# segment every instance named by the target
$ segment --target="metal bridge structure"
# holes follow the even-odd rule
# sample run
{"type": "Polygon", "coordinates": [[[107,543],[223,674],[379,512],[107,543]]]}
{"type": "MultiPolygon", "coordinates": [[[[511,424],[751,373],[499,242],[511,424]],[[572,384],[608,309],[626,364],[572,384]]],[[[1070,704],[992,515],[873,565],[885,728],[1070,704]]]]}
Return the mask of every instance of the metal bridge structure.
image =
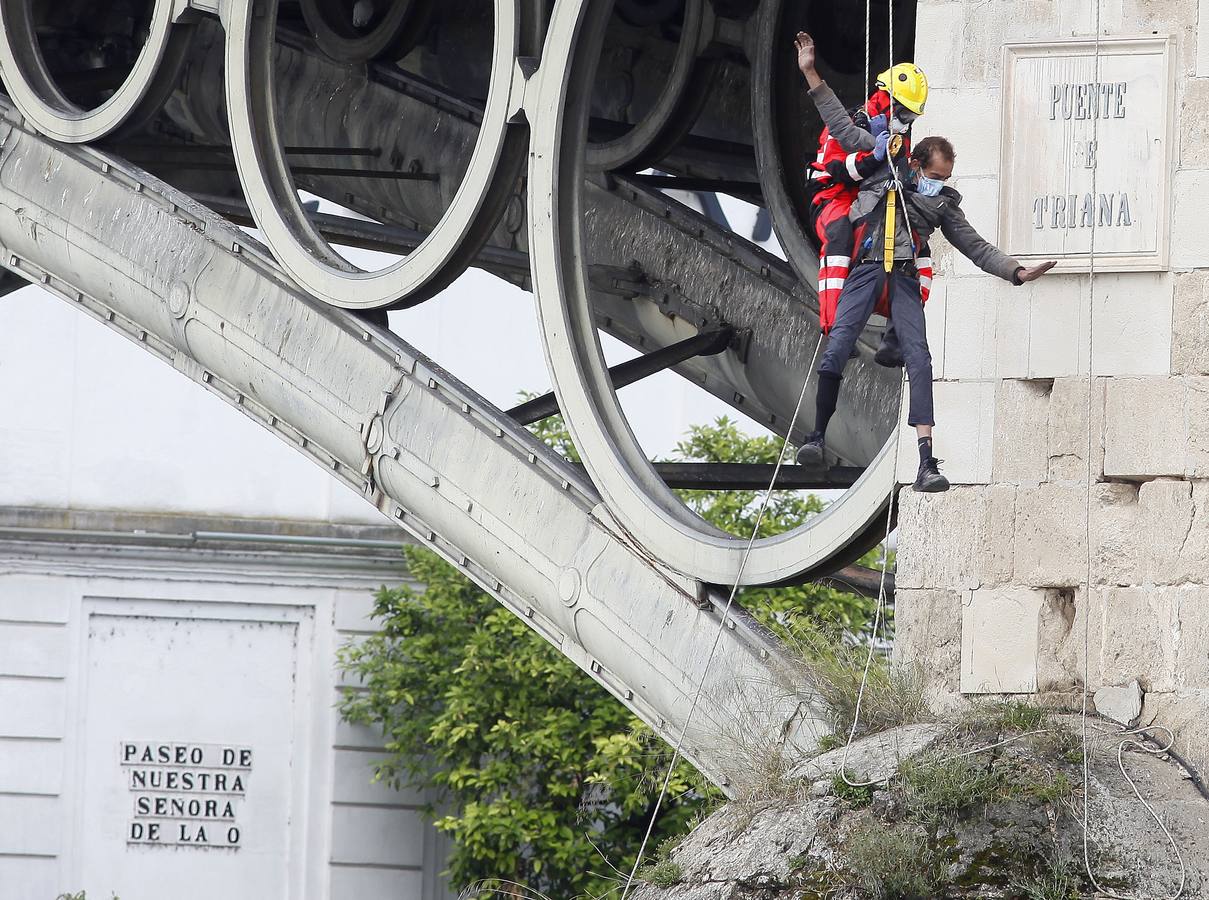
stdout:
{"type": "MultiPolygon", "coordinates": [[[[752,747],[812,749],[823,728],[819,708],[801,699],[793,658],[737,604],[721,622],[730,585],[779,585],[829,577],[878,543],[892,514],[899,373],[872,364],[873,343],[862,343],[846,378],[845,403],[829,434],[838,464],[827,472],[786,471],[785,487],[844,487],[843,495],[794,530],[751,543],[704,523],[672,488],[747,486],[766,481],[770,469],[653,465],[637,442],[616,396],[617,387],[666,367],[793,442],[811,428],[812,408],[788,431],[818,341],[817,258],[803,233],[803,164],[818,131],[793,58],[791,37],[800,27],[820,36],[830,82],[855,104],[866,84],[864,3],[790,0],[119,0],[0,0],[0,256],[7,290],[31,281],[127,337],[363,494],[419,543],[447,558],[675,744],[707,775],[730,792],[750,779],[752,747]],[[495,407],[386,326],[385,310],[442,301],[442,291],[471,265],[532,291],[555,394],[510,411],[495,407]],[[682,201],[686,192],[735,196],[766,209],[784,259],[682,201]],[[563,414],[584,464],[575,466],[534,438],[524,425],[558,410],[563,414]],[[389,251],[399,260],[375,272],[347,262],[338,245],[389,251]],[[601,331],[641,351],[641,358],[609,371],[600,348],[601,331]],[[331,199],[348,215],[317,214],[305,195],[331,199]]],[[[914,2],[896,2],[900,56],[912,52],[914,2]]],[[[873,60],[888,58],[884,24],[873,21],[873,60]]]]}

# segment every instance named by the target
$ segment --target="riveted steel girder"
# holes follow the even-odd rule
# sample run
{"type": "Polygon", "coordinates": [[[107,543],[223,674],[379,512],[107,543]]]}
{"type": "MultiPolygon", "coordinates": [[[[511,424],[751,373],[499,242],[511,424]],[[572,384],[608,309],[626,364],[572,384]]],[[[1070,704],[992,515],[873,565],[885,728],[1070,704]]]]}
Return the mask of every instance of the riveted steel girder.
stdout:
{"type": "Polygon", "coordinates": [[[12,108],[4,104],[0,132],[0,246],[4,266],[106,324],[215,394],[371,500],[418,541],[452,562],[674,743],[684,725],[699,684],[703,690],[684,743],[686,755],[718,784],[737,791],[752,777],[751,752],[809,749],[823,729],[795,688],[794,663],[738,606],[720,629],[721,599],[698,583],[670,572],[636,546],[605,509],[591,483],[516,424],[398,337],[303,295],[250,237],[162,181],[91,148],[56,144],[24,128],[12,108]],[[709,647],[719,641],[708,668],[709,647]]]}

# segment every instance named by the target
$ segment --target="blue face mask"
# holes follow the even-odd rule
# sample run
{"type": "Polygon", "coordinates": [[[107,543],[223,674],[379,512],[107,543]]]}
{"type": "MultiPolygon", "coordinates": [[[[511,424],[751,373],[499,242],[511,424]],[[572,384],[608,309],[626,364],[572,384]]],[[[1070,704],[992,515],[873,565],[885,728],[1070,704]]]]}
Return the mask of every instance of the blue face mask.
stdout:
{"type": "Polygon", "coordinates": [[[944,186],[944,182],[929,178],[921,173],[917,173],[916,178],[916,189],[919,194],[926,197],[936,197],[944,186]]]}

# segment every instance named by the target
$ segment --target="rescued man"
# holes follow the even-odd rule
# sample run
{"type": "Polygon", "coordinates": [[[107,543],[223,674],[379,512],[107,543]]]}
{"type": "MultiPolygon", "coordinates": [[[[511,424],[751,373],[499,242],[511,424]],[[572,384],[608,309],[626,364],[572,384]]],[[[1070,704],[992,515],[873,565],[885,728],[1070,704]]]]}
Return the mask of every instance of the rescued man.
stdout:
{"type": "MultiPolygon", "coordinates": [[[[818,286],[820,326],[825,335],[833,326],[840,293],[850,268],[854,245],[853,227],[849,214],[852,202],[856,199],[860,182],[884,169],[891,135],[900,135],[899,152],[909,153],[911,125],[923,113],[928,97],[928,83],[923,71],[911,63],[900,63],[878,76],[875,91],[864,104],[851,112],[842,129],[834,133],[825,126],[820,136],[817,157],[807,170],[807,191],[809,198],[809,235],[819,251],[819,271],[818,286]],[[891,110],[890,89],[896,82],[895,99],[897,105],[891,110]],[[874,139],[870,148],[866,135],[872,135],[874,139]]],[[[895,364],[888,359],[878,359],[884,364],[895,364]]]]}
{"type": "MultiPolygon", "coordinates": [[[[914,490],[934,493],[948,489],[950,483],[940,473],[932,445],[933,411],[931,358],[927,342],[917,259],[929,257],[928,240],[938,227],[954,248],[984,271],[1017,285],[1038,279],[1057,264],[1053,260],[1028,269],[979,236],[960,209],[961,194],[944,184],[952,175],[956,155],[951,143],[942,137],[927,137],[915,146],[908,161],[886,166],[882,174],[865,178],[849,215],[857,231],[853,267],[839,298],[836,320],[819,368],[815,428],[799,450],[798,461],[805,465],[822,465],[826,427],[836,408],[844,366],[868,319],[879,306],[890,315],[910,382],[908,424],[916,429],[920,463],[914,490]],[[895,199],[892,241],[886,241],[888,199],[892,190],[895,199]]],[[[852,118],[816,71],[814,42],[800,31],[795,40],[799,68],[809,84],[811,97],[832,134],[846,134],[854,146],[872,150],[877,140],[873,134],[851,135],[852,118]]]]}

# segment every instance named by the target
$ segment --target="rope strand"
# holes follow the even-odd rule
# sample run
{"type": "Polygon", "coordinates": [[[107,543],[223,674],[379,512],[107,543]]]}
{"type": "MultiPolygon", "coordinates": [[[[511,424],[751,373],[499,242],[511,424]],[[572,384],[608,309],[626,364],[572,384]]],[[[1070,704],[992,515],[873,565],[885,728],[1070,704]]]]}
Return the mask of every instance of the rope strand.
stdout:
{"type": "Polygon", "coordinates": [[[687,732],[698,705],[710,667],[736,596],[752,549],[771,499],[772,493],[784,463],[785,451],[796,426],[823,339],[821,332],[806,373],[795,409],[778,455],[778,459],[762,501],[751,536],[740,562],[739,570],[722,613],[691,704],[678,738],[644,836],[620,899],[625,900],[631,889],[642,861],[683,747],[687,732]]]}

